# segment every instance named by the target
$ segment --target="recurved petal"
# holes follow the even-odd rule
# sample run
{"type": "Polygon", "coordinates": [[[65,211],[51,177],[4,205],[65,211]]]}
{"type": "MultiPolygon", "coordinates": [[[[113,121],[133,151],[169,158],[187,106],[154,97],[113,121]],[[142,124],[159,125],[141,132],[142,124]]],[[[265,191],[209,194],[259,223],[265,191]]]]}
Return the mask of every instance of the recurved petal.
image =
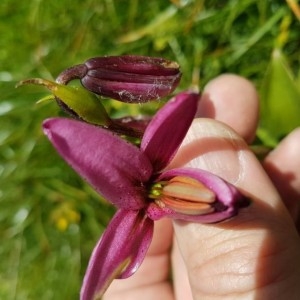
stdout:
{"type": "Polygon", "coordinates": [[[120,138],[107,130],[83,122],[61,118],[54,118],[44,121],[43,125],[44,131],[58,152],[72,167],[76,171],[85,179],[105,198],[118,207],[129,209],[137,209],[144,206],[145,192],[143,182],[148,180],[152,172],[152,167],[147,157],[136,147],[120,138]]]}
{"type": "Polygon", "coordinates": [[[197,108],[199,98],[199,94],[191,92],[182,92],[169,101],[166,105],[159,110],[148,125],[144,134],[141,144],[141,148],[149,158],[153,165],[155,171],[158,171],[164,168],[170,161],[180,145],[188,130],[195,115],[197,108]]]}
{"type": "Polygon", "coordinates": [[[99,299],[114,278],[125,278],[131,276],[138,268],[142,262],[145,256],[152,239],[153,231],[153,221],[146,216],[143,211],[119,210],[115,215],[93,251],[84,279],[81,291],[81,300],[86,300],[99,299]]]}
{"type": "MultiPolygon", "coordinates": [[[[175,169],[164,172],[156,181],[162,181],[169,180],[177,176],[183,176],[195,179],[203,184],[215,194],[216,201],[210,204],[213,209],[214,210],[206,213],[204,209],[200,214],[194,214],[179,212],[167,206],[163,207],[163,206],[160,207],[153,202],[147,209],[147,213],[150,218],[154,220],[164,217],[171,217],[174,219],[186,220],[187,221],[205,223],[214,223],[222,221],[232,217],[237,214],[240,208],[245,207],[249,204],[249,199],[241,194],[236,187],[217,176],[204,170],[188,168],[178,168],[180,169],[175,169]]],[[[191,203],[187,203],[188,208],[191,203]]],[[[184,206],[182,206],[182,211],[184,211],[184,206]]]]}

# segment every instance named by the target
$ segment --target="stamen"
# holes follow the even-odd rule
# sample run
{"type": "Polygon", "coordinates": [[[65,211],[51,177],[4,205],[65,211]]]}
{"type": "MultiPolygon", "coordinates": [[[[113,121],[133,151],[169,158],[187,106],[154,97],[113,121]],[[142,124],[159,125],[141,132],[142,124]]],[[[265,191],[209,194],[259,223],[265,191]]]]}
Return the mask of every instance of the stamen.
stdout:
{"type": "Polygon", "coordinates": [[[216,197],[215,193],[199,181],[195,179],[184,176],[177,176],[167,181],[158,182],[152,185],[149,195],[149,198],[153,199],[157,206],[161,208],[169,208],[176,212],[191,215],[198,215],[207,214],[215,211],[215,207],[216,197]]]}
{"type": "Polygon", "coordinates": [[[168,198],[172,197],[177,199],[186,200],[190,202],[203,203],[211,203],[215,202],[215,193],[209,190],[206,186],[200,182],[192,178],[186,177],[178,176],[171,179],[168,184],[163,187],[162,194],[168,198]]]}
{"type": "Polygon", "coordinates": [[[190,215],[199,215],[206,214],[210,213],[214,211],[214,209],[211,205],[206,203],[192,202],[187,201],[179,199],[166,197],[164,197],[160,199],[160,205],[164,204],[164,207],[168,207],[177,212],[190,215]]]}

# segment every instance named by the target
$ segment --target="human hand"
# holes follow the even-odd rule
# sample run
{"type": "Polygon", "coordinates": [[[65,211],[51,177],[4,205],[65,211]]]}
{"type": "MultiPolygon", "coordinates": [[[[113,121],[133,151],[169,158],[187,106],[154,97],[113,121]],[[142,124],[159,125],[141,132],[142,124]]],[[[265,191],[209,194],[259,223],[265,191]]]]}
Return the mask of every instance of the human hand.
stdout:
{"type": "Polygon", "coordinates": [[[243,140],[251,142],[254,136],[258,119],[258,101],[255,89],[247,80],[234,75],[222,75],[206,85],[199,107],[198,116],[213,118],[209,119],[196,119],[170,167],[186,165],[208,170],[232,183],[252,199],[252,204],[232,219],[222,223],[212,224],[189,223],[164,219],[155,223],[155,231],[153,240],[145,260],[135,275],[125,280],[114,280],[104,296],[104,300],[123,299],[164,300],[221,299],[299,299],[300,291],[300,260],[298,256],[300,252],[300,242],[297,227],[299,215],[300,183],[300,128],[294,131],[280,143],[276,149],[269,154],[261,165],[243,140]],[[170,268],[173,272],[172,283],[169,279],[170,268]],[[230,126],[225,125],[212,119],[219,120],[230,126]]]}

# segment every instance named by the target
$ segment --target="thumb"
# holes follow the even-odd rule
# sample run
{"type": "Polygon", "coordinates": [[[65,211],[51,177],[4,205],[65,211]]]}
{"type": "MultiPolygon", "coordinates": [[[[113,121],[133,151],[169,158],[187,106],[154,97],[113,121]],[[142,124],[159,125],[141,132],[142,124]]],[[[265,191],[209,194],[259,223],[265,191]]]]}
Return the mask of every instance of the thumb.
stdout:
{"type": "Polygon", "coordinates": [[[300,264],[298,258],[300,251],[300,245],[299,238],[292,220],[270,180],[253,154],[242,139],[231,129],[225,125],[216,121],[207,119],[198,119],[194,122],[173,162],[173,167],[180,166],[186,166],[205,169],[221,177],[235,185],[241,192],[252,199],[252,204],[247,208],[240,210],[238,216],[226,222],[215,224],[200,224],[175,221],[174,226],[176,238],[184,261],[185,262],[194,299],[284,299],[298,299],[300,292],[300,287],[297,283],[300,279],[300,264]]]}

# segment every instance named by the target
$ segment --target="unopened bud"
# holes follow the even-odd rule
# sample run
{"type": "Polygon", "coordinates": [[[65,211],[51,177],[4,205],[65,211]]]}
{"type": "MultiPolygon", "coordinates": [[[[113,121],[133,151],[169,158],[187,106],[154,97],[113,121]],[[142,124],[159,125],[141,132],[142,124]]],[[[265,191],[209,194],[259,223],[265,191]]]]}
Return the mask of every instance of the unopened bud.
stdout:
{"type": "Polygon", "coordinates": [[[161,58],[143,56],[125,55],[123,56],[111,56],[91,58],[83,64],[77,65],[63,71],[56,79],[57,83],[65,84],[74,79],[79,79],[84,87],[96,94],[129,103],[140,103],[159,99],[172,93],[179,83],[181,77],[181,73],[179,69],[179,65],[175,62],[161,58]]]}

